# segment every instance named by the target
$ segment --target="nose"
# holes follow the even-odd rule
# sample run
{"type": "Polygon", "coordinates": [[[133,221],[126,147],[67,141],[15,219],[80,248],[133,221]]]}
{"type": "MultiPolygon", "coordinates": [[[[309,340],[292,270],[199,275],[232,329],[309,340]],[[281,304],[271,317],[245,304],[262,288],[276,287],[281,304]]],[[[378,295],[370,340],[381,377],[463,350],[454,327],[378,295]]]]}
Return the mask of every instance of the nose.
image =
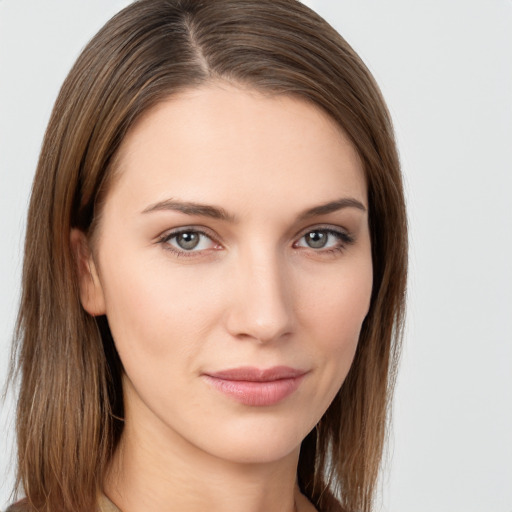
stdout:
{"type": "Polygon", "coordinates": [[[293,295],[290,281],[287,277],[286,266],[277,254],[265,253],[261,251],[253,251],[238,259],[235,272],[229,281],[232,285],[233,293],[226,319],[227,329],[231,335],[240,339],[251,339],[262,343],[266,343],[281,339],[293,331],[293,295]]]}

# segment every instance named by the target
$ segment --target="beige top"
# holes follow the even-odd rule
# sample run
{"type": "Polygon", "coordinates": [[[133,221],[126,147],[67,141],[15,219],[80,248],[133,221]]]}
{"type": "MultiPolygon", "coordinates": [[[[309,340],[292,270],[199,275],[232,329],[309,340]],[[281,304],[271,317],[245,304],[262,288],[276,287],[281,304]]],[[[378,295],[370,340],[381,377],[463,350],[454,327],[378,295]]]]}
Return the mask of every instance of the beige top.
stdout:
{"type": "Polygon", "coordinates": [[[110,501],[104,494],[100,495],[98,502],[99,504],[99,512],[121,512],[119,508],[110,501]]]}
{"type": "MultiPolygon", "coordinates": [[[[114,505],[105,495],[101,494],[98,499],[99,508],[97,512],[121,512],[119,508],[114,505]]],[[[23,499],[22,501],[12,505],[4,512],[15,512],[25,510],[25,508],[23,505],[23,499]]]]}
{"type": "MultiPolygon", "coordinates": [[[[99,512],[121,512],[121,510],[109,500],[106,496],[102,494],[99,498],[98,503],[99,501],[99,512]]],[[[306,512],[316,512],[316,510],[306,497],[300,494],[299,500],[301,501],[297,504],[300,506],[300,510],[304,510],[306,512]]]]}
{"type": "MultiPolygon", "coordinates": [[[[98,501],[99,507],[98,512],[121,512],[121,510],[108,499],[104,494],[100,494],[98,501]]],[[[311,512],[315,512],[316,510],[310,502],[301,494],[299,498],[301,503],[298,503],[304,511],[311,512]]],[[[5,511],[8,512],[16,512],[18,508],[15,503],[5,511]]]]}

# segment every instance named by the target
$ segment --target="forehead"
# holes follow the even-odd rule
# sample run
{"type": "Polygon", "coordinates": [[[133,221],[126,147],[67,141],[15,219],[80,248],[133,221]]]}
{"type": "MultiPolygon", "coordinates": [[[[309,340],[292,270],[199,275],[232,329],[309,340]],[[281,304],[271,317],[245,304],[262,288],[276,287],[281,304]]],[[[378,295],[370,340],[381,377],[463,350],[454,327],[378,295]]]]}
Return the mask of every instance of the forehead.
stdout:
{"type": "Polygon", "coordinates": [[[296,197],[306,198],[310,195],[322,200],[346,194],[356,196],[366,204],[366,186],[361,161],[353,145],[340,127],[318,107],[298,97],[267,94],[226,84],[214,84],[180,93],[158,104],[143,115],[127,134],[119,151],[116,166],[118,176],[113,188],[134,193],[141,204],[170,196],[206,202],[229,203],[243,208],[247,198],[282,202],[285,193],[289,202],[296,197]]]}

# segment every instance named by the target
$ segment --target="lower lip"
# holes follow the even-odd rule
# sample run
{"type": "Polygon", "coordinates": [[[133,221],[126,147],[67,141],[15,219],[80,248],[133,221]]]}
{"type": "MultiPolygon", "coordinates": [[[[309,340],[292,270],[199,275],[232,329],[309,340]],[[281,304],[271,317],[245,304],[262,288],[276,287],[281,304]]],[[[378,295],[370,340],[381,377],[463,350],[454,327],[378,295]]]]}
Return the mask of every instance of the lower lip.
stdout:
{"type": "Polygon", "coordinates": [[[245,405],[252,406],[268,406],[277,404],[296,391],[305,375],[295,377],[263,382],[255,381],[240,381],[223,379],[205,375],[203,376],[212,386],[226,395],[245,405]]]}

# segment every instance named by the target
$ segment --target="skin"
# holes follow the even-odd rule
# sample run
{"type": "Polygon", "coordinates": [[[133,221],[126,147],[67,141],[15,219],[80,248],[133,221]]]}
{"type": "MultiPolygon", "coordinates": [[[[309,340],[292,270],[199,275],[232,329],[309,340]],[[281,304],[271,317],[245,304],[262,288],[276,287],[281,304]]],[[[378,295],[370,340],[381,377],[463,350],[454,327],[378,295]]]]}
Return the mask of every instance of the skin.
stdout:
{"type": "Polygon", "coordinates": [[[359,156],[341,129],[325,114],[304,100],[283,96],[271,96],[220,82],[177,95],[157,105],[136,123],[121,145],[113,186],[107,195],[93,245],[77,230],[71,236],[80,260],[82,305],[92,315],[106,314],[124,367],[125,429],[105,483],[105,493],[125,512],[148,510],[277,512],[314,509],[298,490],[295,477],[301,441],[320,419],[339,389],[352,363],[362,323],[369,309],[372,281],[372,269],[366,184],[359,156]],[[218,391],[205,380],[204,373],[245,366],[268,368],[280,364],[306,371],[297,391],[271,406],[247,406],[218,391]],[[228,218],[213,218],[201,212],[186,213],[168,208],[170,200],[205,204],[222,208],[228,218]],[[179,228],[205,231],[196,247],[186,252],[172,233],[179,228]],[[309,209],[348,197],[349,202],[335,211],[303,215],[309,209]],[[310,247],[316,229],[326,245],[310,247]]]}

